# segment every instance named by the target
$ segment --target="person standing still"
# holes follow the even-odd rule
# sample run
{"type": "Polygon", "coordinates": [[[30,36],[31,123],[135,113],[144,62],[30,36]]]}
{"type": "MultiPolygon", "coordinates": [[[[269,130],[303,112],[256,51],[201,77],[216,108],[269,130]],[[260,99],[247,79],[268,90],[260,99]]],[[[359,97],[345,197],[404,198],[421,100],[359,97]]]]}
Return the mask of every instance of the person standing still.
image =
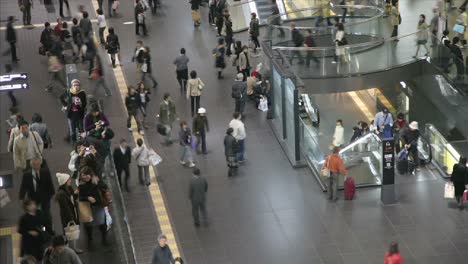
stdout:
{"type": "Polygon", "coordinates": [[[186,55],[186,51],[185,48],[181,48],[180,51],[180,55],[174,60],[173,64],[175,65],[176,71],[176,77],[180,86],[182,94],[185,91],[188,78],[188,65],[189,59],[186,55]]]}
{"type": "Polygon", "coordinates": [[[153,254],[151,264],[170,264],[174,263],[174,258],[171,251],[170,247],[167,244],[167,239],[166,235],[162,234],[158,236],[158,244],[154,250],[153,249],[153,254]]]}
{"type": "Polygon", "coordinates": [[[238,73],[236,77],[236,79],[232,87],[232,96],[235,100],[235,112],[241,113],[242,114],[244,110],[245,106],[246,94],[247,90],[247,86],[246,82],[243,81],[244,76],[242,73],[238,73]]]}
{"type": "Polygon", "coordinates": [[[333,150],[333,154],[327,156],[327,157],[322,168],[322,169],[327,168],[330,170],[330,175],[328,184],[329,200],[337,201],[338,197],[337,193],[339,177],[341,175],[346,176],[346,171],[343,160],[340,158],[339,154],[340,148],[334,146],[333,150]]]}
{"type": "Polygon", "coordinates": [[[233,136],[236,140],[238,145],[237,158],[237,163],[241,163],[245,162],[244,153],[245,155],[245,143],[246,133],[244,124],[241,120],[242,117],[241,113],[237,112],[233,114],[233,119],[229,122],[229,127],[233,129],[233,133],[232,134],[233,136]]]}
{"type": "MultiPolygon", "coordinates": [[[[398,27],[401,22],[401,19],[400,14],[398,10],[397,3],[398,5],[398,0],[392,0],[392,4],[390,16],[391,22],[391,26],[392,24],[393,28],[391,36],[392,38],[398,36],[398,27]]],[[[395,39],[395,41],[398,41],[398,39],[395,39]]]]}
{"type": "Polygon", "coordinates": [[[203,89],[205,85],[202,80],[198,77],[197,76],[197,72],[193,70],[190,73],[190,79],[187,84],[187,87],[186,98],[191,100],[191,116],[193,117],[196,112],[200,107],[200,98],[202,94],[203,89]]]}
{"type": "Polygon", "coordinates": [[[237,161],[238,144],[236,140],[233,136],[233,127],[232,129],[231,127],[227,129],[226,134],[224,138],[224,145],[225,155],[227,163],[228,169],[228,177],[234,176],[236,174],[238,166],[237,161]]]}
{"type": "Polygon", "coordinates": [[[200,226],[199,212],[201,211],[203,217],[206,221],[206,209],[205,204],[206,198],[206,194],[208,190],[208,183],[206,179],[200,175],[200,171],[197,167],[193,169],[192,177],[190,181],[189,190],[189,198],[191,202],[192,206],[192,214],[195,226],[198,227],[200,226]]]}
{"type": "Polygon", "coordinates": [[[238,72],[242,73],[243,75],[243,79],[241,79],[245,82],[248,76],[249,78],[250,74],[250,71],[251,67],[250,62],[248,48],[248,46],[244,45],[243,47],[242,45],[242,51],[239,53],[238,58],[238,72]]]}
{"type": "Polygon", "coordinates": [[[193,131],[194,132],[197,139],[196,146],[196,152],[200,154],[200,150],[199,148],[201,142],[201,153],[203,154],[207,154],[206,143],[206,133],[209,132],[209,125],[208,120],[206,116],[206,109],[204,108],[200,108],[199,107],[197,116],[194,118],[192,127],[193,131]]]}
{"type": "Polygon", "coordinates": [[[14,28],[13,24],[14,22],[14,18],[13,16],[9,16],[8,19],[6,33],[6,40],[9,44],[10,46],[10,50],[11,54],[12,62],[16,62],[20,60],[17,58],[16,45],[17,40],[16,31],[14,28]]]}
{"type": "Polygon", "coordinates": [[[165,93],[167,94],[164,94],[163,101],[160,105],[159,115],[156,117],[159,117],[160,121],[161,124],[165,126],[167,134],[166,133],[165,140],[166,144],[168,145],[172,144],[172,139],[171,135],[172,129],[172,125],[175,120],[179,118],[177,118],[176,108],[174,102],[172,101],[169,93],[165,93]]]}
{"type": "Polygon", "coordinates": [[[335,147],[341,147],[344,143],[344,134],[343,121],[340,119],[336,121],[336,125],[335,130],[333,135],[332,146],[335,147]]]}
{"type": "Polygon", "coordinates": [[[114,149],[113,156],[115,166],[117,174],[119,185],[122,190],[125,185],[125,189],[128,192],[130,192],[128,182],[128,180],[130,176],[130,171],[129,166],[131,162],[131,150],[126,140],[121,138],[119,146],[114,149]],[[125,178],[124,185],[122,185],[122,181],[121,176],[123,171],[125,174],[125,178]]]}
{"type": "Polygon", "coordinates": [[[18,0],[18,3],[20,10],[23,14],[23,23],[26,27],[26,25],[31,25],[31,10],[33,7],[33,1],[31,0],[18,0]]]}
{"type": "Polygon", "coordinates": [[[253,51],[255,54],[257,49],[257,48],[261,47],[258,39],[259,33],[259,21],[255,12],[251,13],[251,20],[249,26],[249,33],[251,40],[254,44],[255,45],[253,51]]]}
{"type": "Polygon", "coordinates": [[[70,9],[68,0],[59,0],[59,11],[60,17],[64,18],[63,9],[63,4],[65,3],[66,6],[69,14],[70,14],[70,9]]]}
{"type": "Polygon", "coordinates": [[[224,14],[224,24],[225,36],[226,50],[226,54],[229,58],[232,54],[231,47],[233,44],[234,36],[233,38],[232,20],[231,20],[229,12],[226,11],[224,14]]]}

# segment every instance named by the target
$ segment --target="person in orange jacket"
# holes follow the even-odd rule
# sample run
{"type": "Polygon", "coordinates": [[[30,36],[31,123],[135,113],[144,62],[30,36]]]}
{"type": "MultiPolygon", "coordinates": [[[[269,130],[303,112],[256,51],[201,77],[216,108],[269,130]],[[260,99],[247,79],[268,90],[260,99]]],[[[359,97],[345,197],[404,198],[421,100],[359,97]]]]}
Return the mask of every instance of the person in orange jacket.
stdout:
{"type": "Polygon", "coordinates": [[[346,171],[343,160],[340,158],[339,153],[340,149],[338,147],[334,147],[333,150],[333,154],[327,156],[327,157],[322,168],[322,169],[327,168],[330,170],[330,175],[328,184],[329,200],[331,200],[335,201],[338,199],[337,192],[339,176],[341,175],[345,176],[346,175],[346,171]]]}

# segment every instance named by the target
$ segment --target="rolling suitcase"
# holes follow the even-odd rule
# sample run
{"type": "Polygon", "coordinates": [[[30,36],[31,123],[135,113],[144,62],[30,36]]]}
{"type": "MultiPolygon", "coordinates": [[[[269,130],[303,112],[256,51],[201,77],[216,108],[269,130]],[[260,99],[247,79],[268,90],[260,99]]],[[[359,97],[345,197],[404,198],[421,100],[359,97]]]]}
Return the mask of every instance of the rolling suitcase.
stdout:
{"type": "Polygon", "coordinates": [[[345,200],[353,200],[355,193],[356,188],[355,185],[354,179],[350,177],[347,177],[344,182],[344,192],[345,200]]]}

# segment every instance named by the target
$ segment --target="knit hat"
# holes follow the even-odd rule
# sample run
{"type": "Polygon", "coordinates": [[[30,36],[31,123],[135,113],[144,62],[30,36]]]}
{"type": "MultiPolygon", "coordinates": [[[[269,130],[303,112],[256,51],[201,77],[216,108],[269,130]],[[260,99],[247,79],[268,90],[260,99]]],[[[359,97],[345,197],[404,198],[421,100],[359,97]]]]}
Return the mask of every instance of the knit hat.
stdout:
{"type": "Polygon", "coordinates": [[[65,184],[68,180],[69,178],[70,180],[70,175],[65,173],[56,173],[56,175],[58,182],[59,186],[61,186],[65,184]]]}
{"type": "Polygon", "coordinates": [[[206,109],[204,108],[199,108],[198,110],[198,114],[205,114],[206,113],[206,109]]]}
{"type": "Polygon", "coordinates": [[[244,76],[242,73],[238,73],[236,77],[236,80],[243,80],[244,76]]]}
{"type": "Polygon", "coordinates": [[[418,130],[419,129],[418,126],[418,122],[416,121],[412,121],[409,125],[410,128],[414,130],[418,130]]]}
{"type": "Polygon", "coordinates": [[[73,79],[71,82],[71,86],[72,85],[75,83],[81,84],[79,83],[81,82],[77,79],[73,79]]]}

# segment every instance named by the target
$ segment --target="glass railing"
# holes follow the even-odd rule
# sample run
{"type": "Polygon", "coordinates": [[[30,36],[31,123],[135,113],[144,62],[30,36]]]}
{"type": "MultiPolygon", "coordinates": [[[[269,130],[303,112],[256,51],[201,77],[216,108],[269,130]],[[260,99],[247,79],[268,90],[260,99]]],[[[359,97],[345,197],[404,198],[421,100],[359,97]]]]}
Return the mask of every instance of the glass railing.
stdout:
{"type": "Polygon", "coordinates": [[[344,10],[347,10],[346,23],[344,23],[345,30],[348,34],[348,42],[356,44],[356,43],[371,42],[383,39],[385,35],[389,35],[387,24],[383,17],[383,10],[379,8],[371,6],[359,6],[337,5],[330,8],[332,16],[324,20],[319,24],[316,23],[321,12],[321,8],[306,8],[283,13],[268,18],[267,31],[264,39],[270,39],[273,46],[295,46],[291,39],[291,24],[294,23],[299,31],[303,36],[307,36],[310,31],[315,41],[317,46],[330,46],[334,45],[334,38],[336,30],[335,25],[335,18],[341,21],[344,10]]]}
{"type": "Polygon", "coordinates": [[[229,7],[228,7],[231,19],[233,23],[233,32],[239,32],[248,29],[251,19],[251,13],[255,12],[257,14],[261,24],[265,24],[267,16],[271,15],[269,14],[266,15],[258,12],[256,2],[253,0],[246,0],[238,2],[229,2],[229,7]]]}

